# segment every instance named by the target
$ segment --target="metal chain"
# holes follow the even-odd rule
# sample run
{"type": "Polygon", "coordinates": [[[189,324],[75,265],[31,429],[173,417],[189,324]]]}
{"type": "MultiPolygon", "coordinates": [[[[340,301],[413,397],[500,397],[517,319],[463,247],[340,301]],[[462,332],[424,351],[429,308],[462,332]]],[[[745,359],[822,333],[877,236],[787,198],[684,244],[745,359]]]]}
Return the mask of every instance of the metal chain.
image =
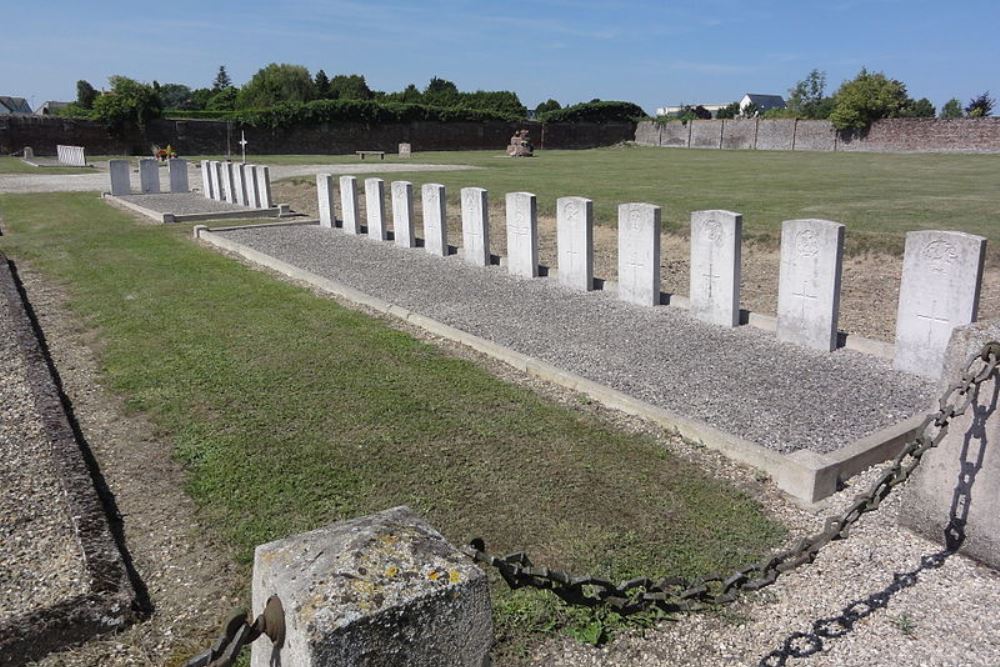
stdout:
{"type": "Polygon", "coordinates": [[[193,657],[185,663],[183,667],[233,667],[245,646],[255,641],[263,635],[272,640],[273,646],[279,649],[284,646],[285,632],[285,624],[283,607],[277,595],[273,595],[267,600],[263,612],[251,623],[247,612],[242,610],[234,612],[226,623],[222,634],[209,649],[193,657]]]}
{"type": "Polygon", "coordinates": [[[606,579],[590,576],[575,576],[565,571],[534,565],[525,553],[519,552],[500,557],[488,553],[482,539],[475,538],[464,551],[475,561],[494,567],[512,589],[527,587],[550,591],[571,605],[594,607],[604,605],[625,616],[656,607],[664,611],[691,611],[732,602],[742,591],[755,591],[774,583],[780,575],[815,560],[820,550],[832,541],[847,537],[850,529],[864,514],[876,510],[893,489],[907,480],[919,464],[924,454],[942,441],[952,420],[964,414],[972,403],[979,385],[994,373],[1000,360],[1000,342],[986,343],[981,351],[969,358],[959,380],[945,391],[939,399],[939,410],[929,414],[917,430],[917,434],[882,473],[868,492],[857,496],[844,513],[827,518],[824,529],[814,535],[802,538],[792,547],[734,571],[730,575],[714,574],[690,580],[679,577],[655,579],[642,577],[615,584],[606,579]]]}

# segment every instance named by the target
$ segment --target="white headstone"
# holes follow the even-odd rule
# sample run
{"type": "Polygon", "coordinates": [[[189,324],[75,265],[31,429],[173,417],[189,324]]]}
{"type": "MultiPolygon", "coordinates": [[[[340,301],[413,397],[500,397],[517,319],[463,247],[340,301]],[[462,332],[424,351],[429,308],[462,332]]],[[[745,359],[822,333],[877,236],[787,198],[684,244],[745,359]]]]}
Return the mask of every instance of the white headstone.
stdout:
{"type": "Polygon", "coordinates": [[[246,165],[243,163],[235,163],[233,174],[234,187],[236,195],[236,203],[242,206],[248,206],[247,188],[246,165]]]}
{"type": "Polygon", "coordinates": [[[732,328],[739,324],[741,261],[742,216],[737,213],[721,210],[694,211],[691,216],[690,245],[690,310],[693,316],[703,321],[732,328]]]}
{"type": "Polygon", "coordinates": [[[225,193],[225,201],[235,205],[236,202],[236,196],[234,184],[234,164],[230,161],[226,161],[222,163],[222,186],[225,193]]]}
{"type": "Polygon", "coordinates": [[[23,158],[27,160],[34,159],[34,155],[33,148],[25,146],[23,150],[23,158]]]}
{"type": "Polygon", "coordinates": [[[446,190],[444,185],[431,183],[422,185],[421,194],[424,239],[426,252],[443,257],[448,255],[446,204],[446,190]]]}
{"type": "Polygon", "coordinates": [[[619,204],[618,213],[618,235],[619,247],[618,270],[618,293],[620,299],[635,304],[649,306],[660,305],[660,246],[661,210],[659,206],[642,203],[619,204]]]}
{"type": "Polygon", "coordinates": [[[130,175],[130,166],[128,160],[109,160],[109,171],[111,187],[111,195],[116,196],[127,195],[131,194],[130,175]]]}
{"type": "Polygon", "coordinates": [[[367,178],[365,182],[366,211],[368,236],[383,241],[387,239],[387,227],[385,222],[384,189],[384,181],[379,178],[367,178]]]}
{"type": "Polygon", "coordinates": [[[844,234],[844,225],[831,221],[815,219],[785,221],[782,225],[777,313],[777,336],[779,340],[825,351],[836,349],[844,234]]]}
{"type": "Polygon", "coordinates": [[[160,178],[158,161],[154,159],[142,159],[139,161],[140,185],[142,194],[160,193],[160,178]]]}
{"type": "Polygon", "coordinates": [[[405,158],[409,158],[412,154],[411,145],[410,143],[398,143],[398,151],[399,157],[405,158]]]}
{"type": "Polygon", "coordinates": [[[490,260],[488,193],[484,188],[468,187],[461,190],[462,213],[463,257],[466,262],[478,266],[489,266],[490,260]]]}
{"type": "Polygon", "coordinates": [[[264,165],[255,166],[256,177],[257,195],[259,208],[269,209],[275,206],[272,198],[269,167],[264,165]]]}
{"type": "Polygon", "coordinates": [[[510,275],[531,278],[538,276],[538,250],[537,205],[535,194],[525,192],[514,192],[506,194],[507,269],[510,275]]]}
{"type": "Polygon", "coordinates": [[[77,166],[82,167],[86,166],[85,152],[83,147],[77,146],[73,146],[57,145],[57,152],[58,162],[72,166],[77,166]]]}
{"type": "Polygon", "coordinates": [[[247,206],[258,209],[262,207],[259,195],[258,174],[257,167],[254,165],[247,164],[244,171],[245,184],[247,195],[247,206]]]}
{"type": "Polygon", "coordinates": [[[329,174],[317,174],[316,179],[320,226],[327,228],[335,228],[335,205],[333,189],[333,177],[329,174]]]}
{"type": "Polygon", "coordinates": [[[202,160],[201,163],[202,188],[204,197],[210,199],[214,198],[213,186],[211,176],[211,171],[210,162],[207,160],[202,160]]]}
{"type": "Polygon", "coordinates": [[[416,241],[414,231],[413,208],[413,192],[412,183],[405,181],[393,181],[391,185],[391,193],[395,244],[400,247],[411,248],[415,247],[416,241]]]}
{"type": "Polygon", "coordinates": [[[563,197],[556,200],[558,271],[558,277],[560,284],[573,288],[586,291],[593,289],[593,205],[591,200],[583,197],[563,197]]]}
{"type": "Polygon", "coordinates": [[[188,171],[187,160],[174,158],[168,161],[169,170],[170,190],[173,193],[185,193],[189,192],[188,171]]]}
{"type": "Polygon", "coordinates": [[[967,325],[976,320],[985,258],[986,238],[960,232],[918,231],[906,234],[905,250],[897,316],[894,365],[896,369],[935,379],[940,377],[945,351],[955,327],[967,325]]]}
{"type": "Polygon", "coordinates": [[[340,192],[343,226],[344,231],[351,234],[360,234],[360,222],[359,205],[357,195],[357,179],[353,176],[342,176],[340,179],[340,192]]]}
{"type": "Polygon", "coordinates": [[[224,197],[222,190],[222,167],[220,161],[210,161],[210,173],[212,188],[213,199],[220,201],[222,201],[224,197]]]}

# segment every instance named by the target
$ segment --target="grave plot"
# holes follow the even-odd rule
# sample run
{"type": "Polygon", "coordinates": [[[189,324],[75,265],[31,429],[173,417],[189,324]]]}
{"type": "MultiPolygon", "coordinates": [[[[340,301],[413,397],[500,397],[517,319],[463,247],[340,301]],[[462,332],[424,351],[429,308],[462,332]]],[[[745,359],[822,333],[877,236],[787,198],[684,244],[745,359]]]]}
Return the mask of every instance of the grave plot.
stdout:
{"type": "Polygon", "coordinates": [[[0,663],[13,656],[15,665],[27,662],[52,650],[106,631],[120,629],[131,620],[133,591],[85,461],[63,409],[60,398],[5,257],[0,254],[0,379],[0,501],[5,509],[0,517],[0,645],[0,663]]]}
{"type": "MultiPolygon", "coordinates": [[[[587,257],[593,254],[585,199],[564,202],[560,211],[567,272],[537,266],[537,225],[533,194],[516,192],[507,196],[507,247],[514,256],[493,262],[483,220],[488,193],[469,187],[461,192],[464,246],[445,256],[408,250],[408,244],[374,242],[392,238],[383,201],[384,184],[378,178],[369,181],[368,237],[336,229],[332,180],[320,178],[322,225],[196,231],[205,239],[332,292],[395,315],[497,357],[521,369],[580,391],[616,408],[645,417],[768,472],[785,491],[811,502],[832,494],[841,481],[892,455],[915,427],[933,392],[932,374],[895,371],[883,344],[875,355],[837,348],[837,297],[843,226],[820,220],[788,221],[786,230],[799,244],[789,243],[788,293],[780,302],[778,317],[753,327],[739,326],[740,214],[724,211],[695,212],[691,223],[706,243],[693,246],[692,270],[699,271],[690,300],[675,299],[685,307],[663,306],[659,288],[659,208],[646,204],[623,204],[619,210],[619,283],[603,282],[603,290],[587,290],[587,257]],[[828,248],[821,243],[828,228],[833,235],[828,248]]],[[[408,204],[401,218],[412,236],[413,222],[408,204]]],[[[428,218],[430,235],[436,235],[436,211],[428,218]]],[[[864,350],[866,341],[848,340],[848,346],[864,350]]],[[[358,217],[352,200],[347,217],[358,217]]],[[[427,190],[432,211],[435,191],[427,190]]]]}
{"type": "Polygon", "coordinates": [[[139,192],[133,192],[130,166],[127,160],[113,160],[109,161],[110,191],[104,195],[109,203],[135,211],[159,222],[167,223],[227,219],[277,217],[290,213],[289,207],[276,205],[271,194],[270,170],[267,166],[215,161],[202,161],[200,166],[202,182],[200,193],[190,190],[188,163],[182,159],[168,160],[168,187],[165,191],[162,187],[159,160],[145,159],[139,161],[139,192]]]}

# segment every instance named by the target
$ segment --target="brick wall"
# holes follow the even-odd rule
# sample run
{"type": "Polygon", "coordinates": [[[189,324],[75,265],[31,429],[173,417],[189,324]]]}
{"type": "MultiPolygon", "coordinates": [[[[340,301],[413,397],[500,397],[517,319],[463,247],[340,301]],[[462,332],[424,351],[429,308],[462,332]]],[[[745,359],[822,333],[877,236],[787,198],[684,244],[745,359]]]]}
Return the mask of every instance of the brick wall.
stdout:
{"type": "Polygon", "coordinates": [[[31,145],[36,155],[56,155],[56,144],[84,146],[89,155],[112,154],[146,154],[152,144],[173,146],[182,155],[212,154],[239,153],[240,130],[245,130],[251,154],[343,154],[361,150],[380,150],[395,152],[399,143],[410,142],[414,151],[447,150],[504,149],[516,129],[529,128],[535,147],[568,149],[589,148],[631,141],[636,135],[635,123],[567,123],[544,125],[533,122],[514,123],[500,122],[419,122],[370,126],[360,123],[333,123],[279,130],[258,129],[212,120],[154,120],[148,126],[144,136],[136,132],[123,137],[111,136],[100,123],[47,117],[0,117],[0,154],[10,154],[31,145]]]}

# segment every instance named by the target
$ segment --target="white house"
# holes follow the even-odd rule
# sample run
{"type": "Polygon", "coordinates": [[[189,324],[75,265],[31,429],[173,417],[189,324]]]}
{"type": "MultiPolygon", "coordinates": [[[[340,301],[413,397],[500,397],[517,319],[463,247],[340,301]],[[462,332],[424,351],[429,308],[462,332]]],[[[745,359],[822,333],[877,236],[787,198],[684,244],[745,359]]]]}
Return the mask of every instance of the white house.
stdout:
{"type": "Polygon", "coordinates": [[[759,113],[773,109],[782,109],[786,107],[784,99],[779,95],[771,95],[746,93],[739,102],[741,115],[746,115],[745,110],[751,104],[755,105],[759,113]]]}

